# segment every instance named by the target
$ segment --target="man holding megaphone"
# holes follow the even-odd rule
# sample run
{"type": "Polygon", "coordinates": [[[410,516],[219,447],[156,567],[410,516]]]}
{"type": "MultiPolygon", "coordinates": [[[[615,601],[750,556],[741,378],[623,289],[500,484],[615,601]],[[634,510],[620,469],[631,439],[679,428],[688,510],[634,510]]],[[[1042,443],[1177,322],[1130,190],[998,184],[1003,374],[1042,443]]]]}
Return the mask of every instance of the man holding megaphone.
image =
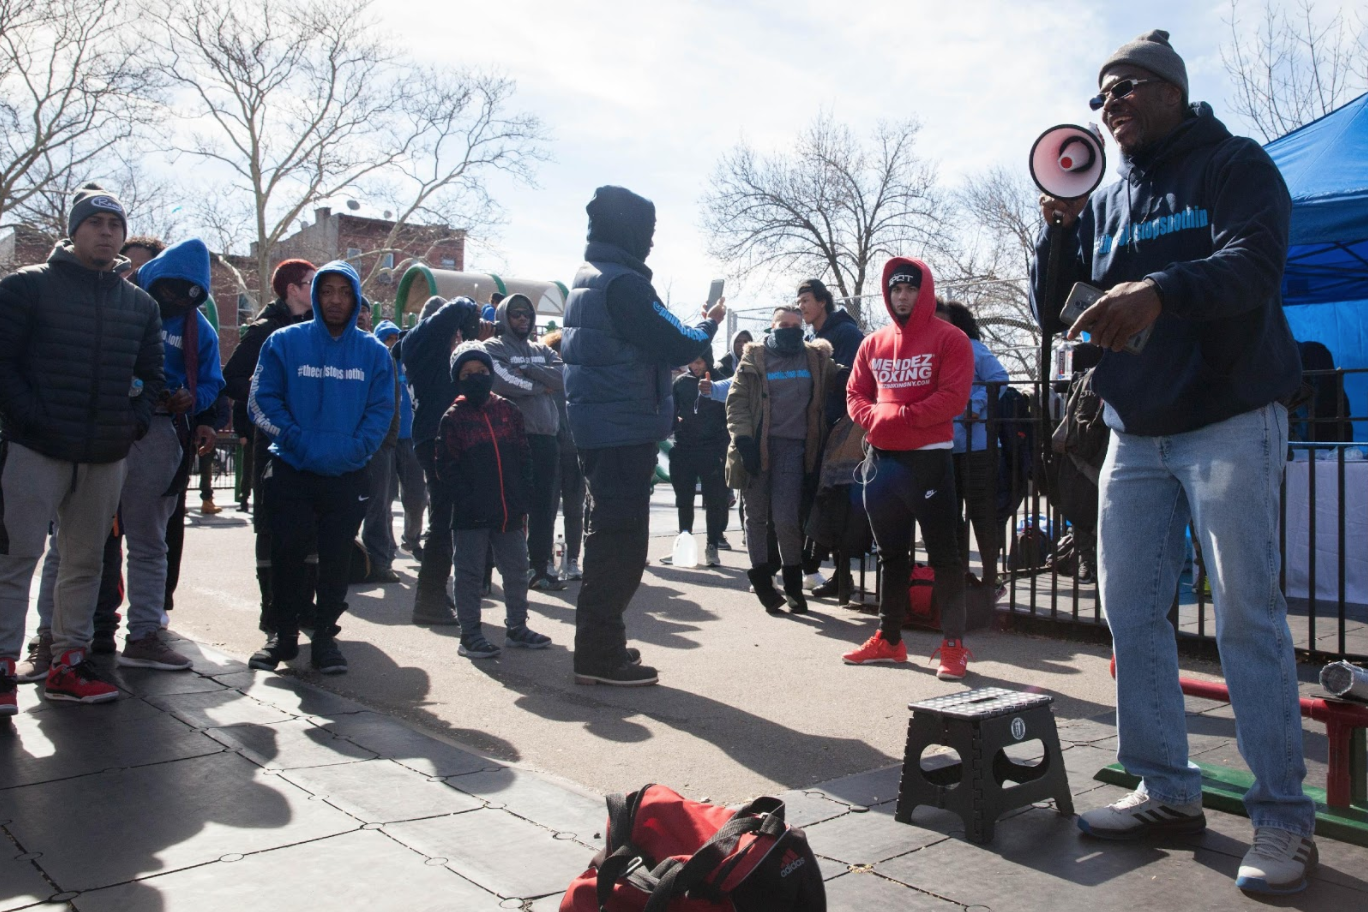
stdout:
{"type": "Polygon", "coordinates": [[[1219,645],[1244,759],[1256,778],[1244,800],[1256,832],[1236,878],[1240,889],[1277,894],[1300,891],[1316,861],[1313,803],[1301,791],[1305,774],[1294,653],[1278,578],[1278,508],[1287,432],[1286,400],[1300,386],[1299,356],[1281,309],[1280,288],[1288,241],[1290,197],[1277,168],[1255,141],[1231,135],[1205,103],[1189,104],[1186,67],[1163,31],[1153,31],[1117,49],[1099,70],[1099,94],[1090,102],[1121,151],[1120,180],[1089,197],[1051,191],[1051,177],[1067,188],[1081,162],[1033,163],[1046,224],[1033,266],[1033,301],[1044,332],[1086,333],[1106,351],[1092,378],[1113,435],[1100,480],[1099,585],[1115,647],[1120,762],[1142,782],[1135,794],[1080,816],[1080,829],[1095,837],[1120,840],[1203,829],[1201,772],[1189,766],[1184,708],[1173,628],[1166,620],[1184,560],[1184,530],[1191,519],[1209,566],[1219,645]],[[1105,292],[1068,326],[1060,321],[1060,297],[1076,281],[1105,292]],[[1051,238],[1066,245],[1053,284],[1045,280],[1051,238]],[[1152,332],[1142,350],[1128,342],[1147,328],[1152,332]]]}

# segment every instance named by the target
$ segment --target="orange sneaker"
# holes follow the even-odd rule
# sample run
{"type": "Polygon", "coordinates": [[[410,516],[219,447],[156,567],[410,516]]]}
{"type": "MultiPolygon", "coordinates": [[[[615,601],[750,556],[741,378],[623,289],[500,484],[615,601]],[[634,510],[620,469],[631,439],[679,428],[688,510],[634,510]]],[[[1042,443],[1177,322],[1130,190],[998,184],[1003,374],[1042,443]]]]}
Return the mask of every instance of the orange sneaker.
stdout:
{"type": "Polygon", "coordinates": [[[940,655],[940,663],[937,673],[938,680],[960,681],[967,675],[967,661],[973,657],[972,652],[958,639],[944,639],[941,645],[931,654],[931,660],[940,655]]]}
{"type": "Polygon", "coordinates": [[[898,644],[892,646],[883,638],[882,631],[879,631],[858,648],[846,653],[842,657],[846,664],[858,665],[880,663],[897,663],[906,662],[907,658],[906,643],[900,640],[898,644]]]}

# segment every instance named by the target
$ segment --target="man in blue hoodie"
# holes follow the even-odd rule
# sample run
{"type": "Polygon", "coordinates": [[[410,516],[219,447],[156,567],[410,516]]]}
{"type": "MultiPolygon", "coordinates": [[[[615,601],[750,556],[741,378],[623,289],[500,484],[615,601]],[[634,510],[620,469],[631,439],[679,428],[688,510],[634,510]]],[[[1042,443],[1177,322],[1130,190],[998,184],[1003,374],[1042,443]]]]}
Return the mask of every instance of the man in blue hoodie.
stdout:
{"type": "Polygon", "coordinates": [[[191,417],[212,409],[224,386],[217,336],[211,324],[197,308],[207,297],[210,284],[210,257],[206,246],[196,238],[169,247],[138,270],[138,283],[159,304],[165,357],[166,391],[155,405],[149,432],[133,445],[121,497],[121,520],[126,541],[129,632],[118,665],[180,671],[191,667],[191,660],[174,650],[160,639],[167,588],[167,528],[188,477],[191,451],[203,443],[203,433],[197,440],[191,417]]]}
{"type": "Polygon", "coordinates": [[[1289,235],[1290,195],[1275,165],[1255,141],[1231,135],[1205,103],[1189,105],[1186,68],[1162,31],[1153,31],[1119,48],[1099,70],[1100,93],[1092,102],[1122,152],[1121,180],[1086,200],[1040,199],[1045,222],[1062,225],[1067,245],[1058,288],[1045,289],[1050,234],[1042,234],[1034,269],[1034,302],[1044,332],[1088,333],[1106,351],[1092,376],[1112,437],[1099,483],[1099,589],[1114,640],[1121,764],[1142,780],[1136,793],[1078,819],[1084,833],[1113,840],[1203,829],[1201,772],[1190,765],[1174,631],[1167,619],[1184,558],[1184,531],[1190,519],[1209,565],[1218,642],[1243,756],[1256,780],[1244,798],[1256,834],[1237,874],[1237,887],[1252,892],[1287,893],[1303,889],[1316,860],[1314,806],[1301,787],[1305,775],[1294,651],[1278,580],[1279,497],[1288,433],[1285,400],[1299,388],[1301,362],[1281,308],[1280,289],[1289,235]],[[1087,281],[1107,292],[1070,327],[1059,322],[1060,300],[1075,281],[1087,281]],[[1151,327],[1149,342],[1137,355],[1125,350],[1128,338],[1151,327]]]}
{"type": "Polygon", "coordinates": [[[385,439],[395,415],[395,368],[385,345],[356,326],[362,298],[359,277],[346,261],[334,261],[318,269],[312,284],[313,320],[277,330],[264,343],[251,387],[249,413],[257,426],[272,438],[270,463],[263,474],[264,493],[271,501],[271,554],[276,630],[248,664],[268,671],[298,655],[299,618],[309,605],[305,560],[316,537],[318,560],[317,599],[310,660],[312,668],[328,675],[346,672],[347,663],[336,643],[337,622],[344,611],[352,544],[366,512],[370,492],[367,465],[385,439]]]}

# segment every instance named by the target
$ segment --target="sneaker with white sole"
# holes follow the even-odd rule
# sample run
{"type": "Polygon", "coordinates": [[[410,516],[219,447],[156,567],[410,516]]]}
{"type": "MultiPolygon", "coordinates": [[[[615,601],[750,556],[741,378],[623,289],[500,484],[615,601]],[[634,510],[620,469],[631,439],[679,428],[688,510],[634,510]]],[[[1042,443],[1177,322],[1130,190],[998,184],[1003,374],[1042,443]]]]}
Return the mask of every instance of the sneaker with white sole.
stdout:
{"type": "Polygon", "coordinates": [[[1152,797],[1142,787],[1111,805],[1085,812],[1077,818],[1080,831],[1097,838],[1122,841],[1138,839],[1153,835],[1184,834],[1198,833],[1206,828],[1206,820],[1200,800],[1186,804],[1173,804],[1152,797]]]}
{"type": "Polygon", "coordinates": [[[819,571],[816,572],[804,574],[802,582],[802,588],[806,590],[813,590],[824,585],[828,582],[827,578],[819,571]]]}
{"type": "Polygon", "coordinates": [[[117,700],[120,692],[113,684],[104,680],[88,659],[83,649],[73,649],[56,656],[47,676],[44,691],[46,699],[91,704],[117,700]]]}
{"type": "Polygon", "coordinates": [[[495,658],[501,654],[501,649],[488,641],[481,632],[462,637],[458,649],[458,655],[472,659],[484,659],[495,658]]]}
{"type": "Polygon", "coordinates": [[[1288,894],[1300,892],[1308,887],[1307,875],[1318,866],[1318,851],[1313,839],[1287,831],[1265,826],[1255,828],[1253,844],[1244,857],[1238,871],[1236,884],[1239,889],[1253,893],[1276,894],[1288,894]]]}
{"type": "Polygon", "coordinates": [[[24,660],[18,662],[14,670],[14,675],[18,682],[30,683],[45,679],[52,663],[52,654],[53,638],[50,632],[37,634],[29,643],[27,655],[24,660]]]}
{"type": "Polygon", "coordinates": [[[565,575],[565,580],[577,581],[583,579],[583,573],[577,560],[573,559],[569,559],[566,564],[565,575]]]}
{"type": "Polygon", "coordinates": [[[718,551],[718,546],[715,544],[708,544],[705,549],[705,556],[704,563],[706,567],[720,567],[721,563],[718,551]]]}
{"type": "Polygon", "coordinates": [[[507,628],[505,644],[510,647],[529,649],[544,649],[549,647],[552,643],[551,637],[535,632],[524,625],[507,628]]]}
{"type": "Polygon", "coordinates": [[[189,670],[193,664],[190,658],[177,652],[165,643],[156,632],[140,638],[128,637],[123,650],[118,657],[117,664],[121,667],[137,667],[173,671],[189,670]]]}

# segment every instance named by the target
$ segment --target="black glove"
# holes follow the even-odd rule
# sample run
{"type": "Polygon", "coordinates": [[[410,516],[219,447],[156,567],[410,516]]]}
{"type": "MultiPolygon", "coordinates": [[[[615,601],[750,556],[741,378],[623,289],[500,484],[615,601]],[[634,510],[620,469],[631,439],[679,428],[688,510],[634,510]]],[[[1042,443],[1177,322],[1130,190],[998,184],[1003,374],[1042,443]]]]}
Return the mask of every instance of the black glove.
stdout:
{"type": "Polygon", "coordinates": [[[761,460],[760,449],[754,438],[747,436],[736,438],[736,449],[740,455],[747,474],[753,477],[761,474],[761,460]]]}

